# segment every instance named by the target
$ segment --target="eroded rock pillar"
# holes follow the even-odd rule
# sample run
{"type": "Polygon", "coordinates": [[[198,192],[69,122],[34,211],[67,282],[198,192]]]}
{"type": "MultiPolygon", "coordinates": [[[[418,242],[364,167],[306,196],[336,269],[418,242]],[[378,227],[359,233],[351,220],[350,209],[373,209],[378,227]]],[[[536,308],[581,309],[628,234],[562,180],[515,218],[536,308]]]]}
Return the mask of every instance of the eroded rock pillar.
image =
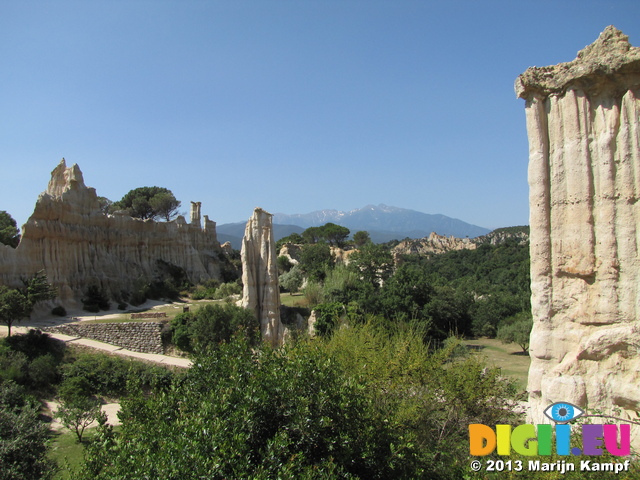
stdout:
{"type": "Polygon", "coordinates": [[[262,338],[273,346],[278,346],[282,344],[284,333],[284,329],[280,319],[280,299],[276,258],[275,242],[273,234],[272,215],[260,208],[256,208],[246,227],[241,250],[243,291],[241,305],[253,311],[260,322],[262,338]]]}
{"type": "MultiPolygon", "coordinates": [[[[640,237],[640,49],[632,47],[623,33],[610,26],[572,62],[542,68],[532,67],[517,78],[516,96],[525,99],[529,150],[532,309],[534,321],[530,344],[531,364],[528,383],[531,422],[536,423],[549,422],[542,413],[549,404],[565,401],[590,409],[631,419],[640,408],[640,260],[638,256],[640,237]]],[[[636,445],[639,437],[635,431],[636,445]]]]}

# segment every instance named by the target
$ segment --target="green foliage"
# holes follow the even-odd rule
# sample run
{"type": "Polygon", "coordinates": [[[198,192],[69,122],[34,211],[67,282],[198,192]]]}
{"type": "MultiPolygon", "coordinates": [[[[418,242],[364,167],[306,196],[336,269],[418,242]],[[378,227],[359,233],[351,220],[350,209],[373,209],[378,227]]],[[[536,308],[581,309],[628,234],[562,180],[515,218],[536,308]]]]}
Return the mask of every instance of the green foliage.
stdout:
{"type": "Polygon", "coordinates": [[[228,341],[235,335],[240,335],[253,344],[257,343],[259,339],[259,324],[253,313],[246,309],[230,304],[208,304],[193,313],[185,313],[177,315],[172,321],[171,325],[172,331],[172,341],[177,347],[187,352],[204,351],[228,341]]]}
{"type": "Polygon", "coordinates": [[[106,418],[106,414],[100,410],[100,402],[94,399],[85,397],[77,397],[70,400],[62,400],[59,408],[56,414],[63,426],[76,434],[78,443],[81,443],[84,431],[89,425],[100,418],[104,422],[106,418]]]}
{"type": "Polygon", "coordinates": [[[303,294],[308,305],[312,308],[317,305],[323,302],[324,296],[323,289],[322,285],[318,282],[308,281],[303,290],[303,294]]]}
{"type": "Polygon", "coordinates": [[[282,238],[276,242],[276,251],[280,251],[282,247],[286,244],[301,244],[306,243],[304,239],[299,233],[294,232],[288,236],[282,238]]]}
{"type": "Polygon", "coordinates": [[[294,293],[298,292],[302,286],[304,281],[304,277],[301,268],[297,265],[296,265],[287,272],[282,274],[279,278],[279,283],[282,288],[287,291],[294,293]]]}
{"type": "Polygon", "coordinates": [[[299,263],[300,267],[309,280],[317,281],[321,282],[325,279],[327,270],[331,269],[333,265],[333,258],[329,245],[325,243],[317,243],[315,244],[306,245],[302,250],[299,263]]]}
{"type": "Polygon", "coordinates": [[[48,334],[35,330],[29,330],[27,334],[15,335],[6,338],[0,341],[0,379],[15,382],[34,392],[48,392],[60,379],[60,365],[66,352],[64,343],[51,338],[48,334]]]}
{"type": "Polygon", "coordinates": [[[63,317],[67,315],[66,309],[64,307],[60,306],[57,306],[52,309],[51,314],[56,316],[63,317]]]}
{"type": "Polygon", "coordinates": [[[404,478],[464,478],[468,471],[468,424],[473,423],[492,425],[499,423],[512,423],[516,421],[508,406],[508,400],[514,393],[514,386],[502,377],[498,369],[487,369],[475,356],[459,357],[456,341],[447,342],[447,347],[435,350],[424,343],[424,329],[401,322],[390,322],[373,317],[367,323],[337,330],[326,343],[327,353],[372,395],[372,402],[387,414],[388,421],[402,433],[405,449],[411,444],[416,457],[415,470],[404,478]]]}
{"type": "Polygon", "coordinates": [[[11,328],[14,323],[19,321],[31,314],[33,307],[32,303],[28,299],[26,295],[20,291],[15,289],[11,289],[3,285],[0,285],[0,321],[8,326],[8,335],[11,336],[11,328]]]}
{"type": "Polygon", "coordinates": [[[517,343],[521,348],[525,354],[528,350],[531,331],[533,324],[532,316],[530,312],[520,312],[513,317],[506,320],[499,326],[496,337],[504,343],[517,343]]]}
{"type": "Polygon", "coordinates": [[[26,279],[22,280],[24,287],[21,289],[12,289],[5,286],[0,286],[0,321],[8,326],[8,336],[11,336],[11,328],[13,324],[30,315],[36,302],[55,298],[57,293],[54,287],[48,283],[47,277],[43,270],[26,279]]]}
{"type": "Polygon", "coordinates": [[[357,231],[353,236],[353,240],[356,247],[361,247],[370,242],[371,242],[370,234],[366,231],[357,231]]]}
{"type": "Polygon", "coordinates": [[[121,415],[124,420],[121,432],[107,448],[90,450],[87,472],[79,478],[101,479],[124,478],[176,478],[187,479],[214,478],[245,478],[260,479],[283,478],[409,478],[413,459],[411,450],[361,388],[324,354],[318,345],[303,343],[277,351],[270,348],[252,349],[243,341],[233,341],[206,355],[197,358],[183,381],[165,394],[145,398],[140,396],[123,402],[121,415]]]}
{"type": "Polygon", "coordinates": [[[93,285],[89,285],[85,294],[82,300],[84,310],[89,312],[96,313],[102,310],[110,310],[110,304],[109,299],[105,291],[95,284],[93,285]]]}
{"type": "Polygon", "coordinates": [[[325,337],[331,335],[338,325],[341,317],[345,314],[345,310],[342,304],[337,302],[329,303],[320,304],[314,307],[314,310],[316,314],[316,321],[314,327],[316,333],[321,336],[325,337]]]}
{"type": "Polygon", "coordinates": [[[193,300],[212,299],[216,300],[225,298],[242,293],[242,288],[236,281],[220,284],[216,281],[211,281],[204,285],[198,285],[193,293],[191,293],[191,297],[193,300]]]}
{"type": "Polygon", "coordinates": [[[387,248],[382,245],[378,245],[371,243],[364,245],[350,256],[350,260],[349,267],[359,273],[363,280],[378,288],[391,276],[394,264],[392,254],[387,248]]]}
{"type": "Polygon", "coordinates": [[[40,270],[30,277],[22,280],[24,287],[23,291],[31,304],[35,304],[39,301],[51,300],[57,297],[57,291],[53,285],[48,282],[47,276],[44,270],[40,270]]]}
{"type": "Polygon", "coordinates": [[[0,243],[16,248],[20,241],[20,235],[19,230],[17,226],[17,222],[5,211],[0,211],[0,243]]]}
{"type": "Polygon", "coordinates": [[[324,298],[330,301],[335,301],[344,303],[348,303],[349,293],[358,287],[361,282],[359,275],[352,269],[342,264],[338,264],[332,269],[328,271],[327,275],[324,282],[324,298]]]}
{"type": "Polygon", "coordinates": [[[351,232],[348,228],[331,223],[324,224],[326,225],[315,227],[308,227],[302,234],[302,239],[304,243],[313,244],[320,242],[327,242],[331,245],[342,247],[351,232]]]}
{"type": "Polygon", "coordinates": [[[283,255],[277,257],[276,262],[279,275],[281,275],[289,271],[293,268],[294,264],[291,261],[288,256],[283,255]]]}
{"type": "Polygon", "coordinates": [[[142,187],[129,191],[120,201],[112,203],[110,211],[123,210],[133,217],[143,219],[157,219],[161,218],[168,221],[177,216],[181,202],[177,200],[171,191],[163,187],[142,187]]]}
{"type": "Polygon", "coordinates": [[[135,381],[138,387],[147,391],[157,391],[167,387],[174,376],[171,372],[159,366],[153,366],[127,359],[101,354],[93,353],[89,354],[80,354],[73,362],[64,364],[62,368],[63,380],[59,390],[59,396],[71,402],[75,397],[92,396],[121,397],[127,393],[128,383],[135,381]]]}
{"type": "Polygon", "coordinates": [[[18,480],[51,479],[56,467],[47,457],[46,443],[49,435],[49,430],[47,425],[39,420],[39,403],[29,398],[21,388],[13,382],[0,382],[0,480],[18,480]]]}

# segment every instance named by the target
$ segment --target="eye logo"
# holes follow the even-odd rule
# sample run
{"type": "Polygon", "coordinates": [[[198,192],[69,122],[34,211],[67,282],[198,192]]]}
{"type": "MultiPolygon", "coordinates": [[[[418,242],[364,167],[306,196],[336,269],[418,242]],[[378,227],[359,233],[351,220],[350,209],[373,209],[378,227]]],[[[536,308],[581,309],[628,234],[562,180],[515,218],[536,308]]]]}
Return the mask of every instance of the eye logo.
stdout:
{"type": "Polygon", "coordinates": [[[565,423],[575,420],[585,413],[583,410],[576,406],[566,402],[557,402],[547,407],[543,413],[550,419],[556,422],[565,423]]]}

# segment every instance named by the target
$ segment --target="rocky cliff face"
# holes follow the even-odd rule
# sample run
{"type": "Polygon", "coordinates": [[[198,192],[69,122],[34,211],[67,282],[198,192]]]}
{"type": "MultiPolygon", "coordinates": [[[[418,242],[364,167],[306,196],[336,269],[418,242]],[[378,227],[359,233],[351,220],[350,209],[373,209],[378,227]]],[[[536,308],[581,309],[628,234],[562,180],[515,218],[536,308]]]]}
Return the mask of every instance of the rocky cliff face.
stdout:
{"type": "Polygon", "coordinates": [[[67,168],[64,159],[53,171],[47,190],[39,196],[33,214],[24,226],[21,242],[16,249],[0,248],[0,283],[12,286],[21,286],[20,278],[44,269],[51,283],[58,288],[60,300],[66,305],[76,306],[90,284],[98,285],[116,299],[133,291],[140,282],[154,280],[166,266],[179,266],[193,283],[219,277],[219,244],[216,239],[215,224],[205,217],[205,226],[200,228],[199,205],[190,225],[180,216],[172,222],[158,222],[136,219],[124,214],[108,215],[102,212],[95,189],[85,186],[82,173],[77,165],[67,168]]]}
{"type": "Polygon", "coordinates": [[[427,237],[415,240],[411,239],[400,242],[392,251],[395,256],[413,254],[422,255],[439,254],[457,250],[475,250],[479,245],[486,244],[496,245],[509,241],[515,241],[521,244],[526,244],[529,240],[528,227],[512,227],[505,229],[499,229],[482,236],[476,237],[472,239],[468,238],[459,238],[452,236],[445,236],[439,235],[433,232],[427,237]]]}
{"type": "Polygon", "coordinates": [[[534,423],[544,423],[543,411],[551,402],[564,401],[610,414],[620,410],[625,417],[640,409],[640,359],[637,355],[640,311],[640,105],[640,48],[631,47],[626,36],[609,26],[593,44],[582,50],[574,61],[550,67],[529,69],[516,80],[516,95],[526,100],[526,113],[530,152],[529,161],[532,305],[534,320],[530,350],[532,360],[529,378],[530,414],[534,423]]]}
{"type": "Polygon", "coordinates": [[[275,243],[273,232],[272,215],[257,207],[247,223],[241,249],[243,294],[240,305],[253,311],[260,322],[262,339],[275,346],[282,345],[285,335],[285,330],[280,318],[280,298],[275,243]]]}

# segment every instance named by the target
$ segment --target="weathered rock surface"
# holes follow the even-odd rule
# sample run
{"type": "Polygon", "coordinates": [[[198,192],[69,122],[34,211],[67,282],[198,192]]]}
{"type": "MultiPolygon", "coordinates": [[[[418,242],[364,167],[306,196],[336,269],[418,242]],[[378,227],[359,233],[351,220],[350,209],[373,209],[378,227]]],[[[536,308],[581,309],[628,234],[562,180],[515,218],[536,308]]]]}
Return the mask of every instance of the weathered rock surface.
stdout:
{"type": "Polygon", "coordinates": [[[515,241],[522,245],[529,241],[528,227],[512,227],[510,228],[496,230],[486,235],[473,238],[459,238],[452,236],[442,236],[432,232],[429,237],[421,239],[410,239],[400,242],[392,251],[395,256],[400,255],[413,254],[422,255],[439,254],[459,250],[475,250],[479,245],[488,244],[494,245],[510,241],[515,241]]]}
{"type": "Polygon", "coordinates": [[[260,322],[262,339],[274,346],[279,346],[284,342],[285,330],[280,317],[280,298],[275,243],[273,233],[272,214],[256,207],[252,216],[247,223],[241,249],[243,293],[240,305],[253,311],[260,322]]]}
{"type": "Polygon", "coordinates": [[[198,216],[192,217],[192,224],[188,224],[182,216],[171,222],[158,222],[136,219],[124,214],[108,215],[102,212],[95,189],[85,186],[82,173],[77,165],[67,168],[64,159],[53,171],[47,190],[39,196],[33,213],[22,229],[22,240],[15,250],[8,247],[0,248],[0,283],[11,286],[21,286],[20,279],[44,269],[51,283],[58,288],[60,301],[65,305],[76,306],[90,284],[98,285],[114,298],[121,298],[123,293],[132,292],[143,282],[151,281],[170,266],[181,267],[192,283],[220,277],[219,244],[216,239],[215,224],[205,217],[205,226],[201,229],[198,216]]]}
{"type": "Polygon", "coordinates": [[[634,412],[640,410],[640,358],[638,354],[640,323],[640,103],[640,49],[630,46],[627,37],[613,27],[608,27],[594,44],[582,50],[574,61],[550,67],[528,69],[516,82],[516,94],[526,100],[526,116],[530,150],[529,159],[532,307],[534,319],[530,348],[532,362],[529,376],[530,416],[534,423],[548,422],[542,411],[553,402],[567,401],[589,409],[636,418],[634,412]]]}

